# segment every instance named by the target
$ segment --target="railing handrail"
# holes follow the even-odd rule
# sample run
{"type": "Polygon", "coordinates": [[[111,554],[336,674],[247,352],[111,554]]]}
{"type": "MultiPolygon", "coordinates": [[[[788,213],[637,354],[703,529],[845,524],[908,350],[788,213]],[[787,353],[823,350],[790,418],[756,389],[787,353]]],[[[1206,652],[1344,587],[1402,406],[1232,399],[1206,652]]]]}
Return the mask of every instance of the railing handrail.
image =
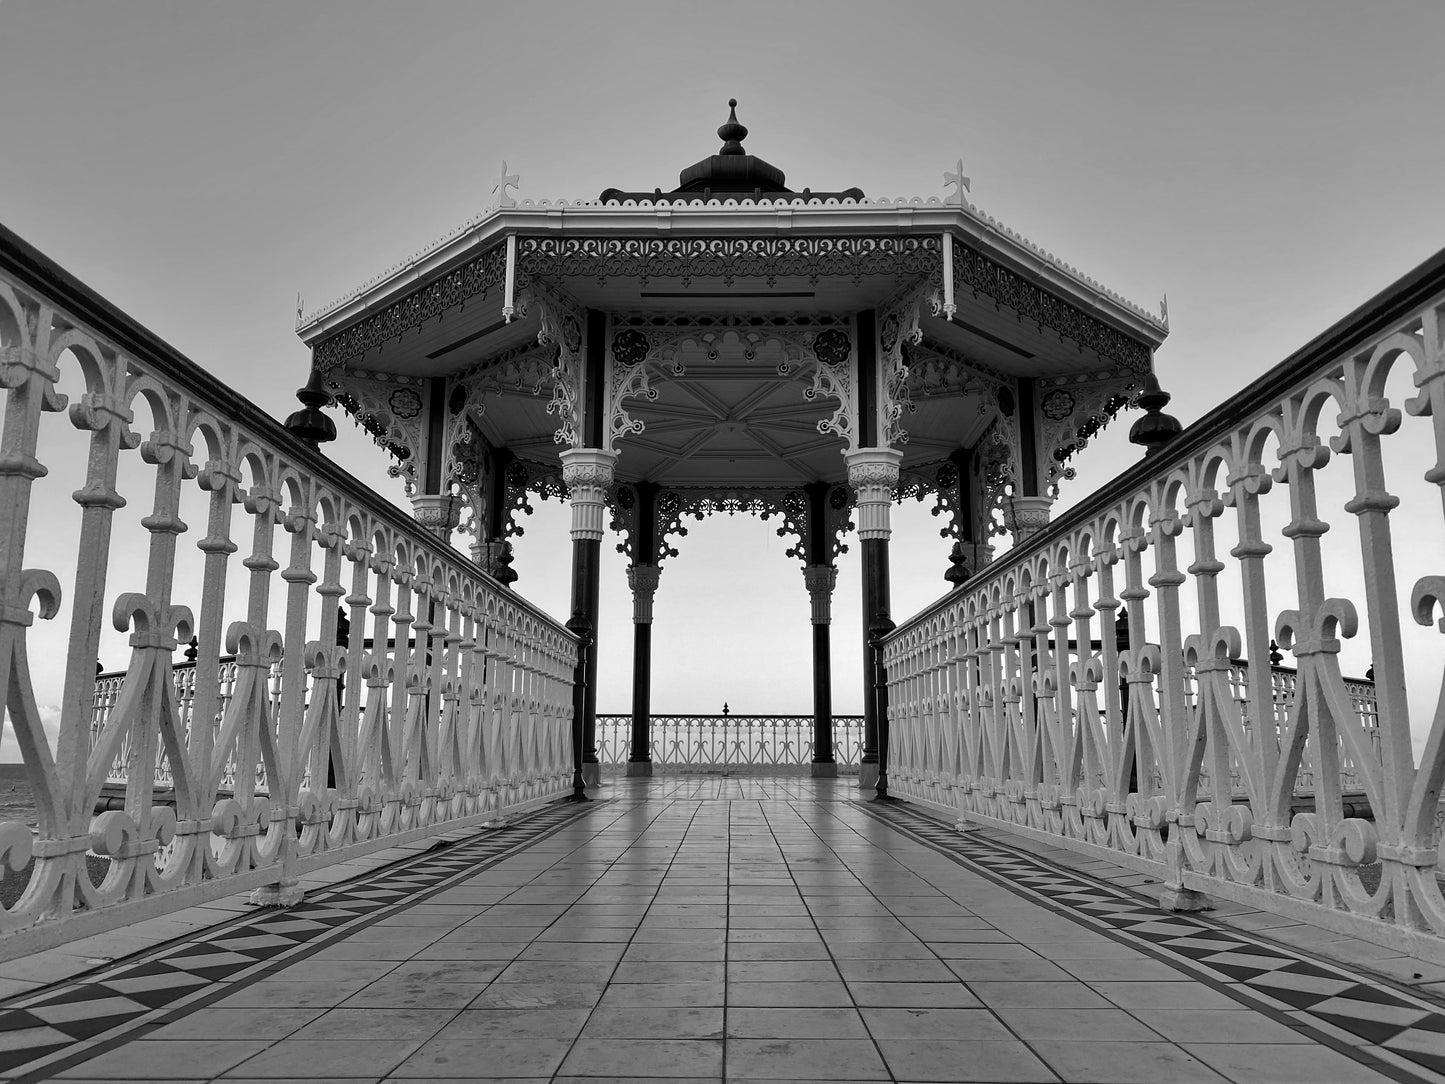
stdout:
{"type": "Polygon", "coordinates": [[[1154,476],[1167,472],[1238,427],[1239,419],[1265,407],[1316,376],[1318,367],[1336,360],[1417,313],[1421,306],[1445,289],[1445,248],[1383,289],[1186,428],[1157,453],[1140,459],[1086,496],[1025,541],[1009,548],[1007,560],[994,562],[902,622],[885,642],[897,640],[903,629],[929,617],[946,606],[958,589],[976,589],[1007,573],[1012,564],[1057,542],[1063,535],[1094,518],[1154,476]]]}
{"type": "MultiPolygon", "coordinates": [[[[301,440],[278,421],[50,259],[12,231],[0,223],[0,272],[8,273],[29,288],[58,303],[99,338],[109,340],[163,372],[165,377],[200,398],[210,400],[229,418],[275,444],[325,482],[381,518],[390,526],[466,573],[505,589],[477,566],[418,525],[415,519],[310,444],[301,440]]],[[[574,641],[578,638],[550,615],[520,595],[508,591],[509,599],[533,616],[560,630],[574,641]]]]}
{"type": "MultiPolygon", "coordinates": [[[[691,713],[651,712],[649,718],[653,720],[708,720],[731,721],[769,719],[796,721],[812,721],[815,717],[811,714],[758,713],[754,714],[732,713],[691,713]]],[[[630,712],[600,713],[596,716],[600,719],[628,719],[632,717],[630,712]]],[[[842,720],[850,721],[863,718],[862,714],[842,714],[834,713],[829,717],[835,721],[842,720]]]]}

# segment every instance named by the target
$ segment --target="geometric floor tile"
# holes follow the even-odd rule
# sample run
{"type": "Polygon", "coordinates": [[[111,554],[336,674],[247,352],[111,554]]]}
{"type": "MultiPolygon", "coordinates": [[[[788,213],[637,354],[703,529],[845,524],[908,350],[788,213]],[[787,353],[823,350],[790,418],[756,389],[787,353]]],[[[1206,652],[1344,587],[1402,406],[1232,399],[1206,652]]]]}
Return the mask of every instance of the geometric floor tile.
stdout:
{"type": "Polygon", "coordinates": [[[0,1001],[0,1073],[16,1080],[43,1079],[66,1064],[123,1041],[127,1033],[182,1005],[199,1006],[260,977],[283,960],[302,958],[345,934],[481,868],[493,860],[549,834],[584,811],[576,805],[553,803],[514,823],[506,832],[489,832],[364,874],[365,883],[318,890],[301,905],[283,910],[252,912],[200,934],[196,939],[170,943],[137,960],[112,964],[43,989],[0,1001]],[[92,1040],[122,1028],[99,1046],[92,1040]]]}
{"type": "Polygon", "coordinates": [[[1431,1072],[1445,1074],[1445,1003],[1359,977],[1261,938],[1256,939],[1199,915],[1167,914],[1146,898],[1104,881],[1081,880],[1076,870],[1067,870],[1025,850],[1015,850],[993,839],[960,833],[905,804],[869,804],[867,813],[1015,889],[1033,895],[1112,936],[1121,937],[1214,983],[1219,991],[1252,1007],[1277,1006],[1281,1021],[1298,1030],[1303,1026],[1319,1041],[1331,1042],[1337,1029],[1364,1040],[1364,1049],[1333,1039],[1336,1049],[1353,1057],[1364,1057],[1374,1070],[1403,1079],[1417,1079],[1401,1066],[1401,1058],[1431,1072]],[[1224,981],[1207,979],[1211,972],[1223,976],[1224,981]],[[1309,1028],[1310,1020],[1325,1026],[1309,1028]]]}

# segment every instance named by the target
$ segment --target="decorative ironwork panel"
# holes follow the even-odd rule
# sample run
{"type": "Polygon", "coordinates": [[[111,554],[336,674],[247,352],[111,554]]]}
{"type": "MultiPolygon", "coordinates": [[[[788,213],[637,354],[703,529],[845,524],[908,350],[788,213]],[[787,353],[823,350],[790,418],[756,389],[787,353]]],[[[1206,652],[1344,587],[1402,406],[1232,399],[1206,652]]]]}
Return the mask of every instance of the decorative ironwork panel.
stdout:
{"type": "MultiPolygon", "coordinates": [[[[0,274],[0,445],[10,466],[0,471],[0,684],[35,802],[37,824],[0,824],[6,904],[0,907],[0,956],[9,957],[232,892],[257,889],[263,902],[293,902],[303,873],[405,840],[486,822],[568,792],[575,636],[493,581],[272,419],[93,296],[68,294],[37,252],[6,249],[0,274]],[[123,671],[96,679],[96,661],[103,650],[127,656],[123,671]],[[57,534],[54,514],[69,499],[79,506],[78,525],[57,534]],[[145,513],[138,524],[114,516],[129,499],[145,513]],[[102,640],[106,619],[126,640],[102,640]],[[194,636],[193,663],[175,655],[194,636]],[[70,404],[61,384],[80,389],[70,404]]],[[[409,384],[373,382],[392,420],[420,415],[420,398],[409,384]]]]}
{"type": "Polygon", "coordinates": [[[1438,877],[1439,781],[1445,774],[1445,689],[1436,700],[1438,632],[1445,632],[1441,491],[1445,486],[1445,294],[1416,285],[1327,333],[1313,352],[1298,355],[1162,450],[897,630],[887,641],[892,793],[947,810],[965,822],[995,825],[1108,858],[1163,878],[1166,906],[1198,907],[1207,893],[1287,914],[1445,963],[1445,902],[1438,877]],[[1345,678],[1343,658],[1371,660],[1369,678],[1345,678]],[[1410,546],[1395,550],[1396,523],[1409,524],[1410,546]],[[1388,396],[1391,376],[1407,397],[1397,406],[1388,396]],[[1404,508],[1393,487],[1421,498],[1404,508]],[[1428,686],[1416,701],[1406,694],[1411,682],[1428,686]]]}

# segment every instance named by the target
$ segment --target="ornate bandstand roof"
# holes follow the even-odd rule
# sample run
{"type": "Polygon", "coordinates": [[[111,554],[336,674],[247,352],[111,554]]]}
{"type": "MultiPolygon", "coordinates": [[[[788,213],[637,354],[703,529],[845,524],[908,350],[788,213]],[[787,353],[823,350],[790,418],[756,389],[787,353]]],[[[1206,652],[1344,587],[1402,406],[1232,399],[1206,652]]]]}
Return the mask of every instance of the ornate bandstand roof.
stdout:
{"type": "Polygon", "coordinates": [[[298,330],[328,391],[403,460],[420,449],[428,426],[445,419],[448,441],[473,435],[521,460],[555,464],[560,450],[585,443],[578,416],[588,392],[583,354],[606,347],[606,444],[616,450],[618,481],[681,486],[792,486],[845,479],[843,452],[870,435],[849,430],[857,411],[859,357],[878,357],[876,442],[903,450],[905,471],[944,461],[958,450],[995,445],[994,458],[1019,459],[1015,410],[1031,410],[1046,434],[1047,482],[1064,472],[1068,453],[1134,396],[1152,371],[1152,352],[1167,336],[1167,323],[1098,284],[971,205],[962,166],[945,176],[954,191],[945,198],[869,199],[857,188],[828,192],[789,190],[782,170],[742,149],[747,132],[734,111],[719,131],[722,149],[682,171],[675,190],[631,193],[608,188],[597,200],[517,200],[517,176],[502,170],[493,207],[351,293],[299,321],[298,330]],[[872,341],[860,330],[862,313],[873,313],[872,341]]]}

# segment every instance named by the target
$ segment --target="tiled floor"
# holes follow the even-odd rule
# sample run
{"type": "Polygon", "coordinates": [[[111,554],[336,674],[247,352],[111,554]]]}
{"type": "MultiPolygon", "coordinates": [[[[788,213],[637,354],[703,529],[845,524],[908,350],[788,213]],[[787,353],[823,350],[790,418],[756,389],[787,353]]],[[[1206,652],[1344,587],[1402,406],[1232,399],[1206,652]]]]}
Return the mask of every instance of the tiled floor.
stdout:
{"type": "Polygon", "coordinates": [[[848,782],[703,778],[611,783],[589,807],[553,806],[525,825],[425,854],[319,896],[295,912],[251,914],[145,958],[0,1004],[0,1052],[12,1080],[327,1081],[484,1080],[823,1081],[1338,1082],[1445,1080],[1445,1009],[1432,998],[1208,917],[1163,915],[1132,889],[1137,879],[987,833],[956,834],[904,806],[862,804],[848,782]]]}

